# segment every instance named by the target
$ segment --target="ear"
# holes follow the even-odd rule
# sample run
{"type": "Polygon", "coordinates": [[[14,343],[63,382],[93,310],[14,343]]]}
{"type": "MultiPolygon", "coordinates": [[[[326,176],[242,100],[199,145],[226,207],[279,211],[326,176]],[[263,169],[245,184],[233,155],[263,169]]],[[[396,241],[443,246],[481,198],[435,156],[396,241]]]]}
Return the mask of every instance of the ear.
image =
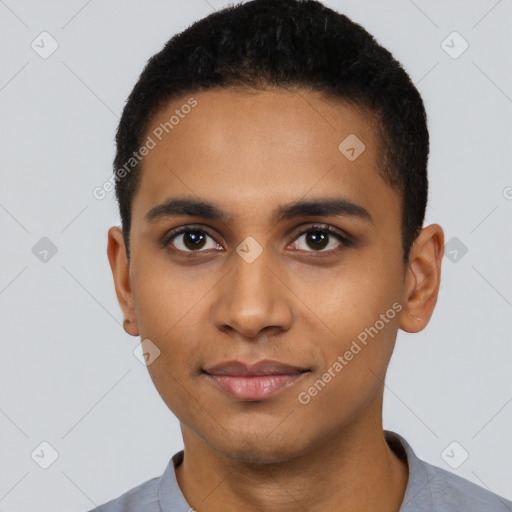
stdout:
{"type": "Polygon", "coordinates": [[[442,260],[444,253],[444,232],[439,224],[432,224],[422,229],[411,248],[404,284],[403,307],[403,312],[401,316],[400,327],[404,331],[412,333],[418,332],[424,329],[430,320],[437,302],[440,285],[442,260]]]}
{"type": "Polygon", "coordinates": [[[126,250],[122,230],[118,227],[111,227],[108,232],[108,241],[107,252],[113,276],[117,298],[124,317],[123,328],[129,335],[136,336],[140,335],[134,307],[134,299],[131,287],[129,265],[126,254],[126,250]]]}

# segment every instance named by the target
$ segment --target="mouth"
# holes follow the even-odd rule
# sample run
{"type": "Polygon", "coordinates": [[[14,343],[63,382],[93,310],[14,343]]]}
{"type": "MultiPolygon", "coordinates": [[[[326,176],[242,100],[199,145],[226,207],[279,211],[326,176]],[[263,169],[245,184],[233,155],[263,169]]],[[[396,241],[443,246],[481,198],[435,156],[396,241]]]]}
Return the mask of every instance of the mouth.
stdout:
{"type": "Polygon", "coordinates": [[[270,360],[263,360],[256,363],[248,364],[238,361],[229,361],[201,370],[205,377],[218,388],[237,399],[247,401],[257,401],[268,398],[293,385],[305,374],[309,373],[311,369],[301,368],[270,360]]]}

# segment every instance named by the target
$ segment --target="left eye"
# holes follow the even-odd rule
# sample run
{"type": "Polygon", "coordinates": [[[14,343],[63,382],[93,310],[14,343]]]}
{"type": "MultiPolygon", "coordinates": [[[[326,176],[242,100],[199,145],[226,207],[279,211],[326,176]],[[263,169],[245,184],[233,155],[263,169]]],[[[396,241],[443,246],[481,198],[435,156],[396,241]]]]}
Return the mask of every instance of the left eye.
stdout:
{"type": "Polygon", "coordinates": [[[350,245],[349,240],[330,227],[326,226],[327,227],[316,227],[310,228],[299,235],[296,240],[300,240],[304,236],[304,243],[301,248],[300,243],[295,242],[299,250],[309,250],[306,248],[314,248],[313,252],[328,252],[331,250],[335,249],[341,245],[350,245]],[[332,247],[332,239],[333,237],[339,242],[332,247]]]}
{"type": "MultiPolygon", "coordinates": [[[[302,251],[311,252],[328,252],[340,246],[350,246],[350,240],[333,229],[329,226],[315,226],[309,228],[298,235],[293,242],[294,248],[302,251]],[[334,248],[332,238],[334,238],[334,248]],[[303,239],[302,244],[299,240],[303,239]],[[313,250],[309,251],[308,247],[313,250]]],[[[204,252],[201,250],[218,249],[221,247],[208,232],[200,228],[185,227],[165,239],[162,245],[166,248],[169,244],[179,251],[186,252],[204,252]],[[210,240],[208,247],[208,239],[210,240]]]]}

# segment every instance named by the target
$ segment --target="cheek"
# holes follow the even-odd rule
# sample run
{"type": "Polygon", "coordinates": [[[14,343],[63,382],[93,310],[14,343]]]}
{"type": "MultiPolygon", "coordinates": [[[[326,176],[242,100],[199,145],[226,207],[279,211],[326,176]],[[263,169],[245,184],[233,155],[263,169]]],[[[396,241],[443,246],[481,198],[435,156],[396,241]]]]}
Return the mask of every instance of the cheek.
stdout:
{"type": "MultiPolygon", "coordinates": [[[[332,367],[337,360],[344,368],[338,368],[338,373],[350,373],[355,381],[359,381],[372,372],[379,374],[383,374],[391,357],[395,342],[398,322],[395,310],[391,305],[376,317],[370,317],[365,321],[352,322],[350,326],[346,325],[344,332],[339,329],[342,334],[333,342],[327,346],[327,359],[328,367],[332,367]]],[[[394,303],[396,308],[400,307],[398,303],[394,303]]]]}
{"type": "Polygon", "coordinates": [[[348,335],[324,348],[325,365],[318,369],[313,379],[299,389],[297,399],[303,412],[305,421],[310,421],[316,416],[321,415],[325,428],[336,427],[342,422],[347,422],[362,412],[382,386],[393,349],[396,333],[396,319],[391,319],[381,330],[377,329],[382,325],[373,323],[369,327],[354,331],[354,336],[348,335]]]}
{"type": "Polygon", "coordinates": [[[206,405],[201,402],[201,398],[197,396],[186,376],[179,372],[183,372],[183,368],[169,360],[167,356],[163,355],[152,364],[148,366],[148,370],[153,383],[162,400],[178,419],[182,422],[188,424],[192,418],[204,416],[206,405]]]}
{"type": "Polygon", "coordinates": [[[187,396],[188,381],[197,373],[198,358],[202,353],[201,347],[204,336],[200,335],[200,327],[203,323],[197,316],[199,311],[198,306],[199,299],[195,296],[191,297],[177,291],[174,286],[162,286],[162,281],[155,281],[154,286],[150,281],[140,288],[136,303],[136,311],[141,340],[148,339],[157,346],[158,356],[147,368],[156,388],[169,407],[173,405],[171,401],[179,401],[181,396],[187,396]]]}
{"type": "Polygon", "coordinates": [[[163,321],[164,315],[156,316],[154,312],[148,312],[144,318],[150,327],[140,332],[147,338],[151,339],[157,345],[160,352],[158,356],[147,368],[153,382],[161,397],[170,409],[179,417],[183,414],[193,414],[195,400],[190,400],[196,393],[194,386],[200,370],[204,336],[200,335],[196,321],[188,316],[180,315],[163,321]]]}
{"type": "MultiPolygon", "coordinates": [[[[360,269],[352,268],[348,271],[338,273],[327,281],[322,281],[321,285],[310,282],[303,282],[301,287],[295,286],[298,295],[307,297],[307,303],[319,319],[330,329],[330,333],[333,337],[345,340],[356,337],[361,331],[374,325],[384,315],[385,327],[396,324],[397,309],[402,309],[395,305],[401,297],[402,288],[400,279],[394,276],[395,272],[378,268],[373,270],[371,266],[360,269]]],[[[383,329],[384,325],[379,322],[379,330],[383,329]]]]}
{"type": "Polygon", "coordinates": [[[318,345],[322,352],[323,366],[321,373],[330,370],[330,374],[335,373],[337,378],[332,378],[333,388],[339,387],[357,395],[369,390],[379,378],[383,379],[394,347],[402,306],[399,301],[401,289],[400,281],[389,268],[385,271],[377,266],[373,270],[365,265],[365,271],[347,273],[346,278],[338,276],[337,284],[323,289],[323,294],[308,294],[321,320],[329,329],[322,342],[318,345]]]}
{"type": "MultiPolygon", "coordinates": [[[[199,283],[197,279],[190,279],[181,271],[172,271],[171,265],[160,265],[151,263],[148,257],[146,265],[142,265],[132,279],[135,301],[135,310],[141,336],[165,340],[177,336],[173,333],[195,322],[194,315],[200,302],[211,285],[207,282],[199,283]]],[[[190,275],[190,269],[186,275],[190,275]]]]}

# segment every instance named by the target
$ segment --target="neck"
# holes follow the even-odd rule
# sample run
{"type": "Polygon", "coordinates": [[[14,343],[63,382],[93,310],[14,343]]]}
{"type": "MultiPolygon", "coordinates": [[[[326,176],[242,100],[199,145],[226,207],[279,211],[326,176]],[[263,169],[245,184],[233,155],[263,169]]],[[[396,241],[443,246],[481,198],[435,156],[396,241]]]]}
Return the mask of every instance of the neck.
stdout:
{"type": "Polygon", "coordinates": [[[352,512],[356,510],[372,510],[380,512],[398,512],[407,486],[408,476],[408,466],[386,443],[379,411],[379,420],[371,422],[362,417],[312,446],[305,453],[285,461],[268,464],[257,464],[237,461],[223,457],[221,453],[213,450],[193,432],[182,425],[185,450],[183,462],[175,470],[177,481],[188,503],[198,512],[219,512],[231,508],[241,512],[260,510],[271,510],[275,512],[295,512],[299,510],[330,512],[352,512]]]}

